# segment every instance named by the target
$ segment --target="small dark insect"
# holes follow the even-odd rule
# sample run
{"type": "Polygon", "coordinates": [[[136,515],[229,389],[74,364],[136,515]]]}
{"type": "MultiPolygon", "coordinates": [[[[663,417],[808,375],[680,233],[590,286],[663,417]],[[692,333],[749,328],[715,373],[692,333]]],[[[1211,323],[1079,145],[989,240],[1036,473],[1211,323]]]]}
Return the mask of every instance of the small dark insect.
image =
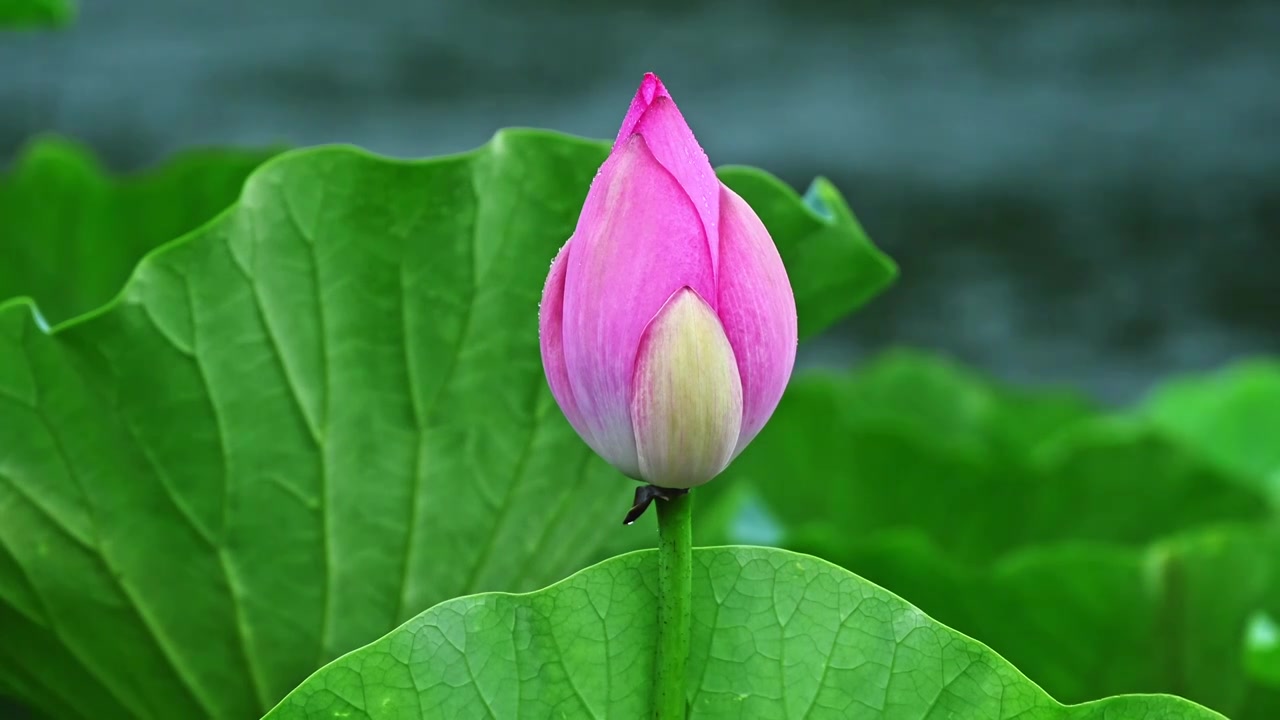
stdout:
{"type": "Polygon", "coordinates": [[[633,524],[638,518],[642,516],[654,499],[665,501],[688,493],[688,489],[672,488],[666,488],[645,484],[636,488],[633,504],[624,519],[624,525],[633,524]]]}

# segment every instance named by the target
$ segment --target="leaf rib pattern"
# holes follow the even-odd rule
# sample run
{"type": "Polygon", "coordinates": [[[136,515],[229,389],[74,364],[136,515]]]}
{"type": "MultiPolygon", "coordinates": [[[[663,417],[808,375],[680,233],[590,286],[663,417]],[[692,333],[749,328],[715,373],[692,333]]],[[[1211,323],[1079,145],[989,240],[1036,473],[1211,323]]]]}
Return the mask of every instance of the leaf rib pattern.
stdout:
{"type": "MultiPolygon", "coordinates": [[[[939,624],[894,595],[822,560],[781,550],[741,547],[695,549],[694,572],[694,625],[690,671],[690,718],[782,718],[924,720],[959,718],[982,720],[1094,720],[1100,718],[1145,718],[1165,720],[1222,720],[1220,715],[1173,696],[1122,696],[1075,706],[1061,705],[985,646],[939,624]],[[780,622],[772,597],[780,586],[796,606],[787,623],[780,622]],[[812,701],[791,695],[790,685],[806,679],[817,684],[812,701]]],[[[420,717],[641,717],[647,715],[653,658],[656,552],[644,551],[612,558],[541,591],[522,595],[491,593],[457,598],[428,610],[376,642],[347,655],[315,674],[267,715],[267,720],[387,719],[416,708],[420,717]],[[607,698],[603,713],[596,711],[596,697],[607,698]],[[608,663],[596,657],[603,647],[608,663]]]]}
{"type": "MultiPolygon", "coordinates": [[[[592,455],[559,414],[541,376],[534,317],[548,263],[573,228],[586,188],[609,146],[538,131],[508,131],[475,152],[422,162],[389,161],[341,146],[280,155],[251,174],[238,203],[209,223],[143,258],[122,292],[104,307],[45,332],[30,301],[0,303],[0,612],[6,634],[24,637],[24,652],[0,652],[0,682],[48,713],[111,718],[252,718],[264,711],[322,663],[378,637],[409,616],[466,591],[534,590],[638,536],[615,522],[632,488],[592,455]],[[78,677],[83,686],[69,696],[56,679],[78,677]]],[[[883,288],[894,267],[849,222],[818,216],[774,178],[736,168],[721,176],[758,208],[786,260],[830,251],[848,262],[793,272],[798,285],[883,288]]],[[[646,693],[609,684],[580,688],[583,711],[619,717],[646,693]]],[[[603,643],[585,663],[617,669],[631,629],[615,640],[601,611],[583,632],[603,643]]],[[[480,659],[473,668],[497,717],[538,712],[495,701],[506,685],[492,678],[493,660],[480,659]]],[[[529,659],[523,673],[564,675],[566,666],[543,663],[541,649],[510,646],[508,656],[529,659]]],[[[832,319],[855,306],[802,303],[800,313],[832,319]]],[[[359,692],[334,700],[344,707],[374,709],[379,698],[359,692]]],[[[582,639],[570,633],[556,639],[570,653],[582,639]]],[[[405,688],[422,681],[416,674],[401,674],[405,688]]]]}

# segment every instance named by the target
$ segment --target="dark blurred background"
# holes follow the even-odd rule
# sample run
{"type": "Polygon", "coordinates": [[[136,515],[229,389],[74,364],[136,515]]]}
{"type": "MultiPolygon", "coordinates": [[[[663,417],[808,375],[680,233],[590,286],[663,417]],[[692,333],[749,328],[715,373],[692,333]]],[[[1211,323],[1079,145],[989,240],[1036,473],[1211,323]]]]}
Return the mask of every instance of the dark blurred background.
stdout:
{"type": "Polygon", "coordinates": [[[715,163],[760,165],[802,190],[815,174],[835,180],[875,241],[903,268],[898,286],[801,353],[807,364],[845,365],[886,346],[906,344],[937,349],[1015,382],[1078,385],[1105,401],[1129,402],[1164,374],[1210,368],[1244,355],[1280,351],[1280,4],[1268,0],[1111,2],[819,2],[814,0],[612,3],[593,1],[222,0],[113,0],[83,3],[77,23],[57,32],[0,33],[0,163],[8,164],[31,136],[51,130],[88,142],[113,170],[139,170],[191,146],[353,143],[396,156],[424,156],[472,148],[504,125],[539,126],[611,138],[644,70],[661,74],[715,163]]]}

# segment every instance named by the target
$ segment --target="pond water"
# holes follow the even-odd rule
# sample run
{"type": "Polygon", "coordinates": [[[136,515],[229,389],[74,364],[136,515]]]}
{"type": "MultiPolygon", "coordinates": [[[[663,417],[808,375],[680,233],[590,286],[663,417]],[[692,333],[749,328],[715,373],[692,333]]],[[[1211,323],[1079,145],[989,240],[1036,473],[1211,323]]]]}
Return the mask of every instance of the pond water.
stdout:
{"type": "Polygon", "coordinates": [[[79,23],[65,32],[0,35],[0,162],[7,162],[30,135],[50,129],[86,140],[119,170],[139,168],[192,145],[349,142],[403,157],[466,150],[507,125],[543,126],[591,136],[611,137],[643,70],[662,74],[715,162],[758,164],[802,189],[816,173],[836,180],[875,240],[901,263],[902,281],[862,313],[802,350],[803,364],[844,365],[895,343],[933,347],[1018,382],[1078,384],[1108,401],[1129,401],[1166,373],[1208,368],[1245,354],[1280,350],[1280,6],[1270,2],[1034,3],[959,2],[863,3],[851,9],[819,2],[501,2],[405,3],[386,0],[228,0],[218,3],[133,0],[127,3],[84,3],[79,23]]]}

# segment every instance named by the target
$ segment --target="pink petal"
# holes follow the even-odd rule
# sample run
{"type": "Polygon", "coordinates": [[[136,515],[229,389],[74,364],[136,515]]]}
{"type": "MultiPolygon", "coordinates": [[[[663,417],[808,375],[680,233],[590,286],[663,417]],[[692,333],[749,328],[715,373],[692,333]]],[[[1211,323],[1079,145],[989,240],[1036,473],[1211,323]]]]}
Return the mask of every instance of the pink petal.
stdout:
{"type": "MultiPolygon", "coordinates": [[[[673,175],[693,202],[709,242],[709,250],[713,275],[718,278],[719,250],[717,241],[720,211],[720,184],[706,156],[673,101],[668,97],[659,97],[654,100],[635,125],[635,133],[641,135],[656,159],[673,175]]],[[[715,308],[717,300],[712,298],[708,301],[715,308]]]]}
{"type": "MultiPolygon", "coordinates": [[[[719,182],[707,158],[690,128],[659,78],[652,73],[647,72],[637,92],[615,142],[615,152],[622,141],[634,133],[642,135],[654,157],[673,175],[693,202],[708,238],[713,274],[718,272],[718,244],[714,239],[718,237],[719,209],[719,182]]],[[[713,297],[706,299],[714,309],[717,300],[713,297]]]]}
{"type": "Polygon", "coordinates": [[[614,144],[615,150],[632,134],[634,126],[656,97],[670,97],[665,87],[659,77],[651,73],[646,73],[629,108],[614,144]]]}
{"type": "Polygon", "coordinates": [[[563,346],[563,302],[567,261],[572,241],[565,243],[553,261],[545,286],[539,310],[539,333],[543,366],[552,393],[563,413],[577,433],[591,445],[587,426],[583,419],[570,384],[563,346]]]}
{"type": "Polygon", "coordinates": [[[672,296],[645,330],[637,356],[631,409],[642,479],[661,487],[688,488],[705,483],[718,475],[731,460],[739,433],[743,407],[742,385],[732,349],[714,311],[693,291],[685,287],[672,296]]]}
{"type": "Polygon", "coordinates": [[[775,246],[763,224],[747,203],[730,189],[721,185],[719,315],[736,358],[743,387],[743,421],[734,456],[740,453],[762,428],[776,407],[793,369],[798,338],[795,302],[785,269],[775,246]]]}
{"type": "Polygon", "coordinates": [[[574,234],[566,271],[563,316],[564,355],[567,374],[587,432],[582,434],[599,454],[628,476],[640,477],[629,405],[637,349],[646,326],[675,291],[687,286],[706,298],[715,294],[707,243],[695,208],[674,177],[657,162],[642,137],[635,135],[613,152],[592,184],[574,234]]]}

